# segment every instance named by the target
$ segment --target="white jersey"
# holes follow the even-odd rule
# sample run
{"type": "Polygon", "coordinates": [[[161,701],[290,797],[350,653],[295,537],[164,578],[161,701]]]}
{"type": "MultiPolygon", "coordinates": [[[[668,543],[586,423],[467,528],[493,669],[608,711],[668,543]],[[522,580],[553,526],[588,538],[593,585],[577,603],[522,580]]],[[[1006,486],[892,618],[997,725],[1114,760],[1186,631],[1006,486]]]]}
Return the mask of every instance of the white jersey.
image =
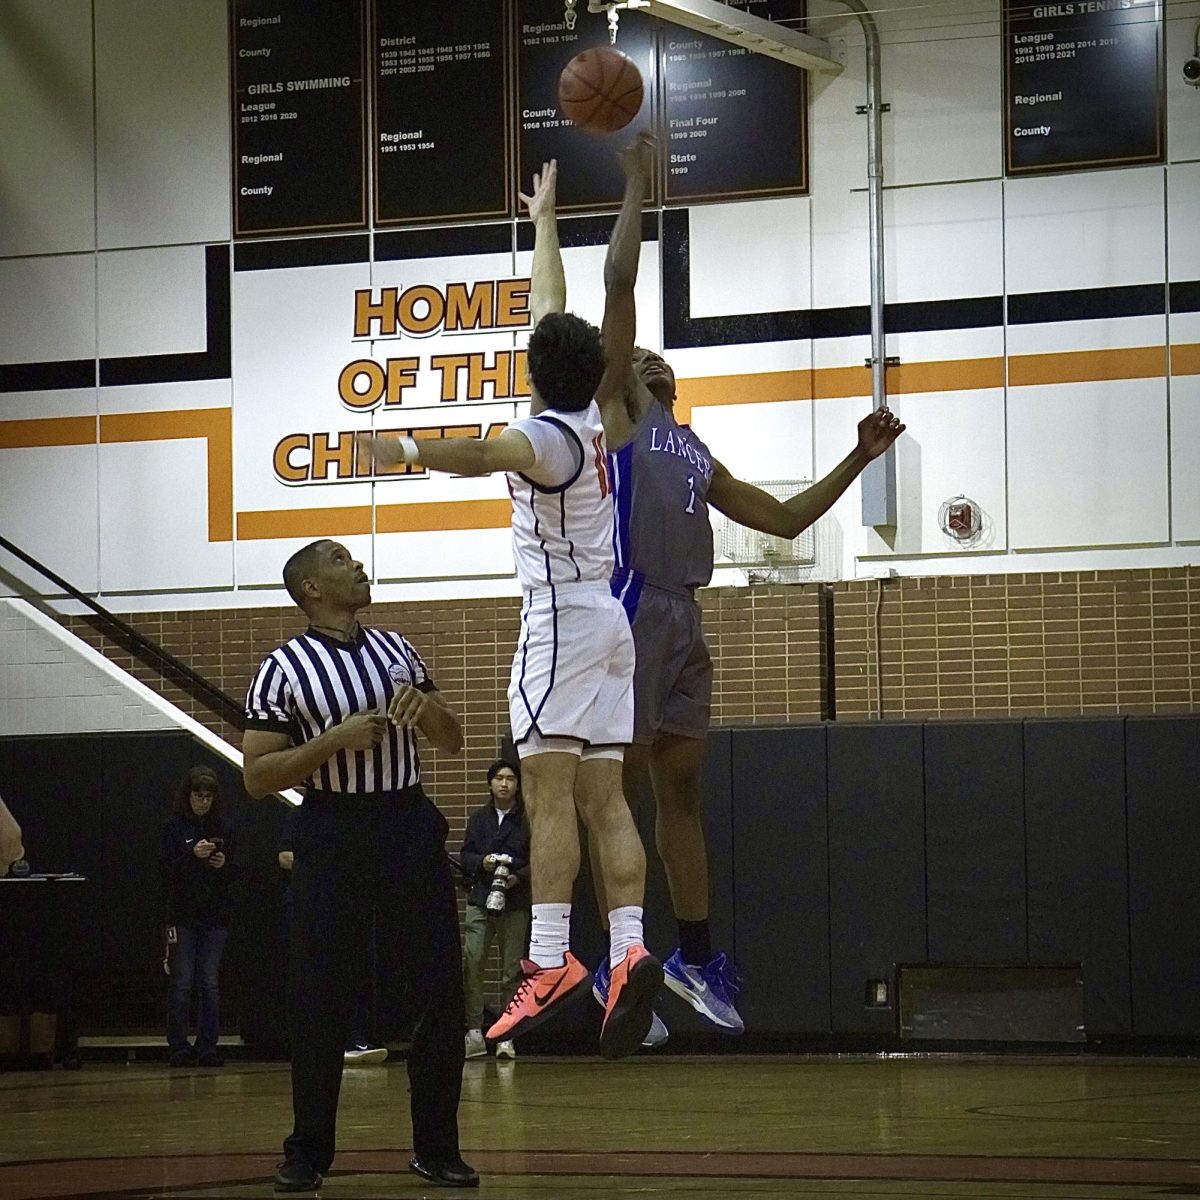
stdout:
{"type": "Polygon", "coordinates": [[[524,589],[609,580],[613,567],[613,511],[603,427],[595,400],[582,412],[547,410],[512,424],[529,439],[535,453],[535,465],[526,473],[508,472],[507,479],[513,508],[512,527],[513,554],[518,578],[524,589]]]}

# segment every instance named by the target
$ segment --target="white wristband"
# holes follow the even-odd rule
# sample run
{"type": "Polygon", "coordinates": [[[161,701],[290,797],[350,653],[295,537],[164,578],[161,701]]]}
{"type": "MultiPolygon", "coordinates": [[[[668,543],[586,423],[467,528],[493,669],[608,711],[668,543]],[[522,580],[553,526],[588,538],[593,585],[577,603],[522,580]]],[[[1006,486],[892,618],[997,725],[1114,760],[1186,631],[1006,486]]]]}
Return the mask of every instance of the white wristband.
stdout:
{"type": "Polygon", "coordinates": [[[419,448],[415,439],[408,437],[402,437],[397,440],[401,450],[404,460],[407,464],[414,465],[419,462],[419,448]]]}

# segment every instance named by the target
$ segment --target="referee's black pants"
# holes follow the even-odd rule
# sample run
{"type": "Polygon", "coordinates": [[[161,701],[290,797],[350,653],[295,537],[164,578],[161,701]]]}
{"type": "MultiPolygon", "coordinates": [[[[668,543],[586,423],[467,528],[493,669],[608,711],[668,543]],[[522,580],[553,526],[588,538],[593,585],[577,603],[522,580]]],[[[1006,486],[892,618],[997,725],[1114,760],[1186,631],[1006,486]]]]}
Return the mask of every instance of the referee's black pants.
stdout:
{"type": "Polygon", "coordinates": [[[336,1118],[345,1047],[358,987],[368,966],[373,911],[381,960],[391,960],[384,979],[403,978],[418,1016],[407,1061],[414,1151],[429,1161],[453,1159],[459,1155],[457,1112],[461,1090],[465,1025],[459,928],[453,875],[444,851],[448,823],[418,785],[400,792],[353,796],[309,791],[296,817],[289,963],[294,1131],[284,1143],[285,1156],[325,1173],[334,1158],[336,1118]]]}

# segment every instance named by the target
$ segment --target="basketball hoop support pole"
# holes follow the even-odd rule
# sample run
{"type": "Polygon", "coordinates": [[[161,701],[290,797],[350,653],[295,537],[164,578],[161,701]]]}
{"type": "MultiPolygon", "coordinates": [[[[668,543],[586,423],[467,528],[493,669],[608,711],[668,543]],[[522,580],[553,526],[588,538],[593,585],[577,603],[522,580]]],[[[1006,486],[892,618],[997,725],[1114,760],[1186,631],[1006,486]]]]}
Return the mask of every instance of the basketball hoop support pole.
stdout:
{"type": "MultiPolygon", "coordinates": [[[[872,377],[872,408],[877,410],[886,406],[885,267],[883,224],[883,184],[882,115],[886,108],[881,99],[881,56],[879,31],[874,19],[861,0],[837,0],[856,15],[863,30],[866,50],[866,106],[858,110],[868,116],[868,171],[871,365],[872,377]]],[[[896,450],[892,447],[865,470],[861,478],[862,525],[872,527],[894,527],[897,522],[896,450]]]]}

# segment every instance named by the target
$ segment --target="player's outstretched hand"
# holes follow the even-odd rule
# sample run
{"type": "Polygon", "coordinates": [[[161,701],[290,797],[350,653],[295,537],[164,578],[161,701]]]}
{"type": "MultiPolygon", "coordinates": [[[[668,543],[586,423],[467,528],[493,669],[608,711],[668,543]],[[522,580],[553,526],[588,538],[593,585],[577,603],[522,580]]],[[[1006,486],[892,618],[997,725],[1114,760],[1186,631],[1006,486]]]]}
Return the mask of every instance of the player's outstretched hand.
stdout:
{"type": "Polygon", "coordinates": [[[407,462],[401,442],[394,438],[386,438],[367,432],[360,432],[355,435],[360,456],[364,457],[374,466],[393,466],[407,462]]]}
{"type": "Polygon", "coordinates": [[[627,179],[636,179],[647,182],[651,175],[655,145],[655,139],[649,131],[641,131],[631,144],[618,153],[618,160],[627,179]]]}
{"type": "Polygon", "coordinates": [[[533,181],[532,194],[519,193],[519,199],[526,206],[530,220],[535,222],[555,215],[556,195],[557,165],[556,159],[552,159],[548,162],[544,162],[541,171],[534,174],[533,181]]]}
{"type": "Polygon", "coordinates": [[[429,702],[427,695],[409,684],[397,690],[392,699],[388,711],[389,718],[398,726],[407,727],[416,725],[429,702]]]}
{"type": "Polygon", "coordinates": [[[337,728],[341,734],[341,742],[344,749],[354,751],[365,751],[371,749],[382,741],[387,727],[387,718],[379,712],[354,713],[345,719],[337,728]]]}
{"type": "Polygon", "coordinates": [[[881,408],[873,412],[858,423],[858,449],[869,461],[877,457],[891,447],[906,427],[899,419],[886,408],[881,408]]]}

